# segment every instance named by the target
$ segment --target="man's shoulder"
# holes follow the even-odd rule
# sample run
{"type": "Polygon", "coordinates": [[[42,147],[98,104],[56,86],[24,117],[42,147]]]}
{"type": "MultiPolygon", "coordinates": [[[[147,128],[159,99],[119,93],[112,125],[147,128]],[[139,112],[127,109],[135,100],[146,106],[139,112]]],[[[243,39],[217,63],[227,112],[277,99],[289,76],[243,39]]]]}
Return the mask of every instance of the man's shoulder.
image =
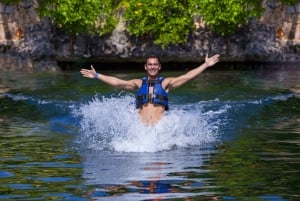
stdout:
{"type": "Polygon", "coordinates": [[[169,82],[175,78],[173,77],[164,77],[163,82],[169,82]]]}
{"type": "Polygon", "coordinates": [[[129,82],[133,83],[138,89],[140,87],[142,83],[142,79],[131,79],[133,80],[129,80],[129,82]]]}

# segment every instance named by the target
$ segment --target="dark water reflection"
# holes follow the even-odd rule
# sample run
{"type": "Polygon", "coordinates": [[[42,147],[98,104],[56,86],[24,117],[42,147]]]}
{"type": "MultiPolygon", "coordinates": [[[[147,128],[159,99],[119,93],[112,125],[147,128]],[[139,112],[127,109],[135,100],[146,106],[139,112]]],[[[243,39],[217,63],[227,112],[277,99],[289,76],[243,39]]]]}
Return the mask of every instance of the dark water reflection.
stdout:
{"type": "MultiPolygon", "coordinates": [[[[250,70],[228,69],[209,70],[184,87],[174,90],[170,95],[172,108],[163,123],[151,129],[141,126],[126,114],[132,112],[131,103],[133,96],[91,80],[82,79],[77,72],[24,74],[20,73],[0,74],[0,200],[7,200],[146,200],[268,200],[275,201],[300,199],[300,184],[299,180],[300,160],[300,103],[299,99],[300,83],[300,68],[283,66],[274,68],[259,66],[250,70]]],[[[142,75],[142,72],[107,72],[127,79],[142,75]]],[[[177,75],[181,73],[177,71],[164,71],[166,75],[177,75]]]]}

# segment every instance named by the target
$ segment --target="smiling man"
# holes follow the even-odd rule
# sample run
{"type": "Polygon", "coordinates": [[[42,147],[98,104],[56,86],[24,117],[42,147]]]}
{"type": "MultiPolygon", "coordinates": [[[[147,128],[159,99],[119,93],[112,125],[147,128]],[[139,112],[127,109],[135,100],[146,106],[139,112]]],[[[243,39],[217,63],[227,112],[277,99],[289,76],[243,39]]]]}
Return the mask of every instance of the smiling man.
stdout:
{"type": "Polygon", "coordinates": [[[98,74],[91,65],[91,69],[81,69],[82,76],[89,78],[94,78],[100,80],[105,83],[109,85],[127,90],[138,90],[136,96],[136,106],[139,111],[139,114],[142,121],[147,124],[154,124],[158,122],[162,117],[165,111],[169,109],[168,102],[168,93],[170,89],[179,87],[191,80],[203,72],[207,68],[216,64],[219,60],[219,55],[217,54],[209,58],[206,54],[205,62],[201,65],[193,69],[182,75],[175,77],[169,77],[165,78],[158,75],[161,68],[160,59],[156,56],[149,56],[146,61],[144,65],[147,75],[140,79],[123,80],[116,77],[102,74],[98,74]]]}

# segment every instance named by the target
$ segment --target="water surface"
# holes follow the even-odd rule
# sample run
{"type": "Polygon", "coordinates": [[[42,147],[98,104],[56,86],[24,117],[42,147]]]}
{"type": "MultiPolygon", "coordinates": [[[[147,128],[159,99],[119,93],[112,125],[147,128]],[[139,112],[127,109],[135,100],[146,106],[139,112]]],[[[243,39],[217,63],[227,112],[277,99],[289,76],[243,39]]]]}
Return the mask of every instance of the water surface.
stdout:
{"type": "MultiPolygon", "coordinates": [[[[299,165],[300,121],[300,69],[296,66],[281,65],[277,66],[261,65],[251,69],[210,69],[182,87],[170,92],[170,109],[157,125],[149,127],[140,122],[134,104],[134,93],[113,88],[97,81],[82,78],[78,71],[68,71],[56,73],[0,73],[0,200],[7,200],[137,200],[268,200],[275,201],[300,199],[299,165]]],[[[110,74],[126,79],[141,77],[144,72],[106,71],[102,73],[110,74]]],[[[176,76],[184,71],[163,71],[163,76],[176,76]]]]}

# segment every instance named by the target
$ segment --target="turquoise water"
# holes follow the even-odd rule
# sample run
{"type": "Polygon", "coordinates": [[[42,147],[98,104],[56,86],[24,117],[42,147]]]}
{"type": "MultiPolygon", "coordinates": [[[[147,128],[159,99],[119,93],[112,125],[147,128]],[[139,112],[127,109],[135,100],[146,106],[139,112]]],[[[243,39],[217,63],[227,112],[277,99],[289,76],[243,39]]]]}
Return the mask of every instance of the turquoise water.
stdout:
{"type": "MultiPolygon", "coordinates": [[[[275,201],[300,199],[300,184],[299,180],[300,160],[300,103],[299,99],[300,87],[300,67],[283,65],[273,66],[259,65],[251,70],[238,68],[234,70],[210,69],[186,85],[170,92],[170,109],[156,126],[147,127],[139,121],[134,105],[134,94],[107,86],[100,82],[82,78],[77,70],[54,73],[0,73],[0,200],[119,200],[123,201],[148,200],[266,200],[275,201]]],[[[105,73],[128,79],[142,76],[144,72],[105,71],[105,73]]],[[[164,71],[163,76],[176,76],[184,71],[164,71]]]]}

